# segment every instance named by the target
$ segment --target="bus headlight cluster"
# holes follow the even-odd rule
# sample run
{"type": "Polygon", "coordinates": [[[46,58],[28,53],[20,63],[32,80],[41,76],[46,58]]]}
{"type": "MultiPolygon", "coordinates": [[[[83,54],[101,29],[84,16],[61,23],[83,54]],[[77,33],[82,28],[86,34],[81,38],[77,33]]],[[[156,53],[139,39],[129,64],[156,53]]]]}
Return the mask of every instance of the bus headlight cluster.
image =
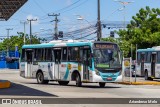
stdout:
{"type": "Polygon", "coordinates": [[[99,75],[100,77],[100,74],[98,70],[96,68],[95,71],[96,75],[99,75]]]}

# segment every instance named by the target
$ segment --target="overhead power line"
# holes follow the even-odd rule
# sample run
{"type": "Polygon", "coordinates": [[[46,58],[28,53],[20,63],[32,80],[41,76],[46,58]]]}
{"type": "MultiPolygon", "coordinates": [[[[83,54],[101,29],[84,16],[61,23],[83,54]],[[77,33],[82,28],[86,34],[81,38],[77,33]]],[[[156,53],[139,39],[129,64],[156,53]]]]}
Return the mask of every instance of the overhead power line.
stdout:
{"type": "Polygon", "coordinates": [[[69,8],[74,5],[78,3],[79,2],[81,1],[79,0],[77,0],[77,1],[61,9],[55,11],[55,12],[59,12],[68,8],[69,8]]]}
{"type": "Polygon", "coordinates": [[[65,13],[74,9],[79,7],[88,1],[89,0],[85,0],[85,1],[74,7],[65,11],[64,11],[60,13],[65,13]]]}

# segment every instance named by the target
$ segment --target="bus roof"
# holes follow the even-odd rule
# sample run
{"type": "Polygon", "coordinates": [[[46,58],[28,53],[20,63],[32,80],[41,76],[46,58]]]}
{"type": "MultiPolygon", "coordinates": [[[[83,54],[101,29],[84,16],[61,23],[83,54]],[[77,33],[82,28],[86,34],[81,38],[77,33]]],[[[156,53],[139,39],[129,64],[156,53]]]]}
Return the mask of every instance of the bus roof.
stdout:
{"type": "Polygon", "coordinates": [[[146,52],[149,51],[147,52],[156,51],[160,51],[160,46],[155,46],[155,47],[144,49],[138,49],[137,52],[146,52]]]}
{"type": "Polygon", "coordinates": [[[116,44],[116,43],[101,41],[95,41],[83,40],[85,41],[79,40],[67,40],[69,41],[55,40],[57,41],[52,41],[48,43],[36,44],[28,45],[24,45],[23,44],[22,49],[26,49],[31,48],[29,49],[36,48],[40,48],[45,47],[46,48],[53,47],[68,46],[81,46],[92,45],[94,43],[105,43],[116,44]]]}

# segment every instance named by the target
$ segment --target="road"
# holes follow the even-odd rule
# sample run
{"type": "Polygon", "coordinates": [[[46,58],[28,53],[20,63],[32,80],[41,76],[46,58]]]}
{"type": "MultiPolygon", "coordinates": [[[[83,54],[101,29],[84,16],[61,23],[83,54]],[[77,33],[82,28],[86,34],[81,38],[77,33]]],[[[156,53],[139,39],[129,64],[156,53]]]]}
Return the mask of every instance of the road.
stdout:
{"type": "MultiPolygon", "coordinates": [[[[81,87],[77,87],[75,86],[75,82],[70,82],[69,85],[65,86],[61,86],[56,82],[49,82],[49,84],[45,85],[37,84],[36,80],[34,79],[25,79],[19,76],[19,72],[18,70],[14,70],[2,69],[4,70],[0,70],[0,79],[3,80],[8,80],[12,82],[12,84],[10,88],[6,89],[0,89],[0,98],[67,98],[65,99],[70,98],[160,98],[160,94],[159,89],[160,91],[160,86],[156,85],[157,86],[147,85],[135,85],[137,86],[131,85],[126,85],[111,83],[106,84],[106,87],[104,88],[100,88],[98,84],[99,83],[86,83],[81,87]]],[[[88,106],[95,106],[97,105],[87,104],[78,104],[77,106],[83,107],[88,106]]],[[[120,107],[128,106],[128,103],[124,105],[114,105],[117,107],[117,106],[120,107]]],[[[75,106],[74,104],[69,105],[67,104],[70,107],[75,106]]],[[[139,105],[140,107],[144,106],[146,107],[146,105],[139,105]]],[[[160,107],[160,103],[159,105],[152,105],[160,107]]],[[[97,106],[106,106],[102,104],[100,105],[97,106]]],[[[130,106],[135,106],[133,105],[129,105],[130,106]]],[[[61,105],[56,105],[59,106],[61,105]]]]}

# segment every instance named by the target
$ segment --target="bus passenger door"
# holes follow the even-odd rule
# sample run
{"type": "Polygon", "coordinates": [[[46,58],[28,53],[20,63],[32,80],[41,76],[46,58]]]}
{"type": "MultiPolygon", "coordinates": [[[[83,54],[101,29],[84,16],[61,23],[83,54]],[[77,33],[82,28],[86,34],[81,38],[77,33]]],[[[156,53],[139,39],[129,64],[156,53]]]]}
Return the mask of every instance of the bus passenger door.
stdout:
{"type": "Polygon", "coordinates": [[[144,76],[144,60],[145,56],[144,58],[145,54],[141,54],[141,76],[144,76]]]}
{"type": "Polygon", "coordinates": [[[88,66],[89,68],[89,62],[90,54],[91,52],[89,48],[84,48],[83,51],[83,62],[82,60],[83,64],[83,80],[89,80],[89,71],[88,66]]]}
{"type": "Polygon", "coordinates": [[[32,78],[32,71],[33,57],[33,50],[26,50],[26,55],[27,67],[25,69],[25,73],[26,75],[25,76],[30,78],[31,76],[32,78]]]}
{"type": "Polygon", "coordinates": [[[54,71],[55,79],[60,79],[60,73],[59,69],[60,71],[59,67],[60,69],[61,57],[61,48],[58,48],[54,49],[54,54],[55,66],[54,71]]]}
{"type": "Polygon", "coordinates": [[[152,56],[151,60],[152,58],[151,63],[151,76],[154,77],[155,77],[155,71],[156,59],[156,54],[152,54],[152,56]]]}

